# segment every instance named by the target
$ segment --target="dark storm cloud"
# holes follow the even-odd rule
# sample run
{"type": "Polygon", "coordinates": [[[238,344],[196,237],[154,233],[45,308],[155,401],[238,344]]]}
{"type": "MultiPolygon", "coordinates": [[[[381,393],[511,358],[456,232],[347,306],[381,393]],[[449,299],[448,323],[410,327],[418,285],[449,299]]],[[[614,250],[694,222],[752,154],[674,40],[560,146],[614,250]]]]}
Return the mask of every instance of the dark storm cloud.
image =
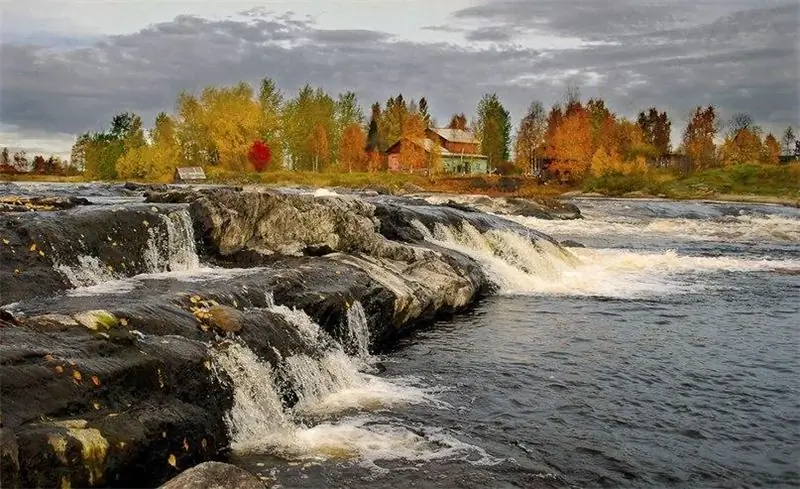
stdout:
{"type": "MultiPolygon", "coordinates": [[[[58,50],[6,43],[1,47],[0,121],[25,130],[74,133],[103,127],[119,110],[134,110],[150,120],[160,110],[171,110],[180,91],[271,77],[290,95],[306,82],[322,86],[333,93],[356,89],[363,105],[403,92],[407,99],[426,96],[440,121],[454,112],[472,112],[481,94],[496,90],[517,118],[533,98],[549,104],[559,99],[567,80],[581,82],[584,96],[603,96],[613,108],[629,116],[652,104],[668,110],[678,122],[694,105],[714,103],[727,112],[749,111],[759,123],[777,128],[799,122],[796,4],[723,12],[717,3],[704,10],[701,2],[575,0],[554,2],[496,2],[458,12],[453,22],[476,26],[464,36],[485,48],[466,49],[452,44],[400,41],[385,33],[366,30],[321,30],[309,21],[283,16],[258,16],[235,20],[207,20],[185,15],[129,35],[114,36],[85,48],[58,50]],[[527,31],[605,41],[575,49],[538,51],[518,46],[527,31]]],[[[433,27],[427,29],[455,31],[463,28],[433,27]]]]}

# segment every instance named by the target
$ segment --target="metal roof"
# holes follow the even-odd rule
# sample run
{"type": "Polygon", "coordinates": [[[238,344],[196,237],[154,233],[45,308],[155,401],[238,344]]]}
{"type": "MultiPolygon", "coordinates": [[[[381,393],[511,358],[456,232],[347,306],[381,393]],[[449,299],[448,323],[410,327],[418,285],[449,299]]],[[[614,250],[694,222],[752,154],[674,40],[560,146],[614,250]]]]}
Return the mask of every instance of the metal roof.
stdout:
{"type": "Polygon", "coordinates": [[[459,129],[441,128],[432,128],[431,130],[439,135],[446,140],[451,142],[458,143],[477,144],[478,142],[474,135],[471,131],[459,129]]]}
{"type": "Polygon", "coordinates": [[[182,180],[205,180],[206,178],[204,171],[202,167],[181,167],[176,169],[177,176],[182,180]]]}

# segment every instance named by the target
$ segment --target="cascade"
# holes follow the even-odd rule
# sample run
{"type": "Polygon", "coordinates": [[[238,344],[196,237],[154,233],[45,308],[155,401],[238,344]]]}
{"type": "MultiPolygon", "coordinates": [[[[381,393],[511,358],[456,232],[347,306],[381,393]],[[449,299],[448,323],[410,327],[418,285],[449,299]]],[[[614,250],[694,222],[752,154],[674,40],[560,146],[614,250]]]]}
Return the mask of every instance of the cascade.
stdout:
{"type": "MultiPolygon", "coordinates": [[[[160,224],[149,227],[147,245],[142,252],[141,260],[144,264],[145,273],[157,273],[194,270],[200,268],[200,261],[197,254],[192,219],[187,209],[160,214],[160,224]]],[[[88,255],[79,255],[75,265],[55,263],[53,267],[66,278],[73,287],[89,287],[116,280],[124,277],[97,257],[88,255]]],[[[134,262],[137,257],[129,257],[134,262]]]]}

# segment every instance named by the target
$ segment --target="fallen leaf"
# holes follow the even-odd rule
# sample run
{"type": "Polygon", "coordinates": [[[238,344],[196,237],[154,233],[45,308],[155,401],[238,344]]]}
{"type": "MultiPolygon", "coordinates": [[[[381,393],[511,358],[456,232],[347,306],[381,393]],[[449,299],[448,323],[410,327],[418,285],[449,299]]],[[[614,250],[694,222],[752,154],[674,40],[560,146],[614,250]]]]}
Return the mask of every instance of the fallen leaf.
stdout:
{"type": "Polygon", "coordinates": [[[81,373],[77,370],[74,370],[72,374],[72,376],[75,382],[78,383],[82,381],[82,377],[81,373]]]}
{"type": "Polygon", "coordinates": [[[59,365],[54,368],[54,371],[58,374],[59,374],[63,373],[64,370],[62,366],[59,365]]]}
{"type": "Polygon", "coordinates": [[[176,468],[177,468],[177,461],[175,455],[171,454],[170,455],[168,458],[168,464],[176,468]]]}
{"type": "Polygon", "coordinates": [[[44,360],[48,362],[56,361],[55,360],[55,358],[50,354],[48,354],[44,356],[44,360]]]}
{"type": "Polygon", "coordinates": [[[10,243],[9,240],[5,239],[3,239],[3,243],[7,245],[10,243]]]}
{"type": "Polygon", "coordinates": [[[211,364],[209,360],[205,360],[203,363],[204,367],[209,370],[211,370],[211,364]]]}
{"type": "Polygon", "coordinates": [[[200,296],[196,295],[190,297],[190,302],[194,304],[195,304],[201,301],[202,299],[200,296]]]}
{"type": "Polygon", "coordinates": [[[96,376],[92,376],[91,379],[92,383],[96,386],[100,386],[101,384],[100,379],[96,376]]]}
{"type": "Polygon", "coordinates": [[[39,250],[39,252],[38,252],[40,256],[45,256],[45,253],[43,251],[39,250]]]}
{"type": "Polygon", "coordinates": [[[37,247],[35,243],[30,246],[29,251],[33,252],[36,251],[37,247]]]}
{"type": "Polygon", "coordinates": [[[148,227],[149,226],[149,222],[147,220],[143,220],[142,223],[145,227],[148,227]]]}
{"type": "Polygon", "coordinates": [[[184,438],[183,441],[183,447],[185,451],[189,451],[189,449],[190,447],[186,438],[184,438]]]}
{"type": "Polygon", "coordinates": [[[99,410],[101,409],[101,405],[97,402],[93,402],[92,404],[94,408],[94,409],[99,410]]]}
{"type": "Polygon", "coordinates": [[[201,447],[204,449],[208,448],[207,447],[207,441],[204,437],[201,441],[201,447]]]}
{"type": "Polygon", "coordinates": [[[125,318],[120,318],[119,321],[122,326],[127,326],[128,324],[128,320],[125,318]]]}

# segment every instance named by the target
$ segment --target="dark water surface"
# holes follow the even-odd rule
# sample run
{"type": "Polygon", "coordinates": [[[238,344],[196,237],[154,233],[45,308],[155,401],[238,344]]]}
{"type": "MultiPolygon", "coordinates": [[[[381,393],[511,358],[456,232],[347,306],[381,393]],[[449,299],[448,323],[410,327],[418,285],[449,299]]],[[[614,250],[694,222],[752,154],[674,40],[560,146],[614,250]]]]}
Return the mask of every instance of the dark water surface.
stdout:
{"type": "Polygon", "coordinates": [[[234,460],[282,487],[753,487],[800,487],[800,210],[771,206],[607,200],[577,201],[588,219],[570,222],[518,220],[561,239],[575,239],[588,246],[576,254],[591,263],[560,287],[550,285],[488,298],[469,313],[419,332],[381,359],[387,379],[412,376],[435,393],[436,401],[384,409],[360,418],[365,422],[400,426],[425,438],[431,448],[417,457],[374,457],[369,461],[286,462],[263,455],[240,456],[234,460]],[[452,446],[454,439],[465,445],[448,456],[439,449],[452,446]],[[583,284],[577,296],[564,289],[572,283],[583,284]]]}

